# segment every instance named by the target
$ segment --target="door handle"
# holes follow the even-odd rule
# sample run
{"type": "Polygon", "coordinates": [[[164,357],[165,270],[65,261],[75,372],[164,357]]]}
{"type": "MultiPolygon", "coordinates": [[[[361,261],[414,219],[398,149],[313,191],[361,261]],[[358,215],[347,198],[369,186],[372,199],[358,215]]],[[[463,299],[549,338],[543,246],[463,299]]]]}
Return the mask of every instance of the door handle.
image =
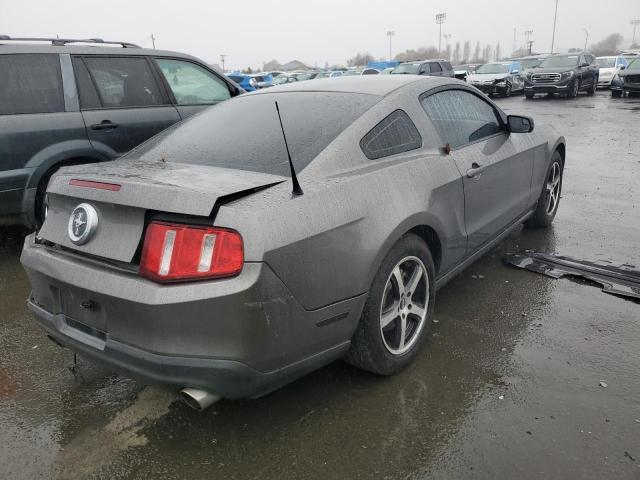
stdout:
{"type": "Polygon", "coordinates": [[[478,163],[474,162],[472,164],[472,168],[468,170],[467,169],[466,175],[468,178],[472,178],[479,177],[481,174],[486,168],[486,166],[479,165],[478,163]]]}
{"type": "Polygon", "coordinates": [[[114,129],[118,127],[118,126],[119,125],[114,123],[109,120],[104,120],[100,123],[97,124],[93,124],[89,127],[93,130],[110,130],[114,129]]]}

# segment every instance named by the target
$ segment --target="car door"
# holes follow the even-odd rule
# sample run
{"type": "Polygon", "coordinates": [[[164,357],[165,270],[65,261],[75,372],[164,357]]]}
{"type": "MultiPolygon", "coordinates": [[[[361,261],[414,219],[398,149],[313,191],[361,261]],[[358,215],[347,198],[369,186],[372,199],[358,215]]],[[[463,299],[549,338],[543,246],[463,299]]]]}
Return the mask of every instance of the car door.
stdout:
{"type": "Polygon", "coordinates": [[[73,62],[80,99],[81,110],[91,144],[97,150],[110,158],[120,156],[181,119],[180,115],[170,101],[151,65],[149,59],[143,56],[87,56],[74,56],[73,62]]]}
{"type": "Polygon", "coordinates": [[[229,99],[232,95],[232,86],[213,72],[203,66],[188,60],[156,57],[153,61],[160,71],[166,86],[170,91],[179,114],[183,119],[207,107],[229,99]]]}
{"type": "Polygon", "coordinates": [[[522,143],[512,139],[504,124],[504,115],[489,101],[467,89],[444,89],[424,94],[419,101],[439,133],[446,151],[448,150],[462,177],[465,199],[465,223],[467,235],[467,252],[476,250],[489,241],[524,214],[528,206],[530,194],[534,152],[522,147],[522,143]]]}

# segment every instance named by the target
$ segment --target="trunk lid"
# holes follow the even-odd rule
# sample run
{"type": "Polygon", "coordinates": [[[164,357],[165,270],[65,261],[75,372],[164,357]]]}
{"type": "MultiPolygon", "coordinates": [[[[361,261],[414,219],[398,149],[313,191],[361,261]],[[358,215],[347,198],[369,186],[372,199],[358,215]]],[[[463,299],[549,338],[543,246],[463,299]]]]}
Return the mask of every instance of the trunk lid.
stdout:
{"type": "Polygon", "coordinates": [[[149,162],[138,159],[67,167],[62,169],[51,179],[48,189],[48,216],[37,236],[43,239],[80,252],[123,262],[131,262],[137,250],[144,229],[145,215],[148,210],[204,217],[210,216],[218,200],[229,195],[249,194],[255,190],[289,180],[281,176],[226,168],[155,161],[149,162]],[[71,241],[68,231],[72,211],[81,203],[88,203],[98,212],[98,221],[95,231],[89,240],[81,246],[71,241]],[[98,182],[87,186],[77,186],[78,180],[85,182],[98,182]],[[101,184],[111,185],[108,189],[100,188],[101,184]]]}

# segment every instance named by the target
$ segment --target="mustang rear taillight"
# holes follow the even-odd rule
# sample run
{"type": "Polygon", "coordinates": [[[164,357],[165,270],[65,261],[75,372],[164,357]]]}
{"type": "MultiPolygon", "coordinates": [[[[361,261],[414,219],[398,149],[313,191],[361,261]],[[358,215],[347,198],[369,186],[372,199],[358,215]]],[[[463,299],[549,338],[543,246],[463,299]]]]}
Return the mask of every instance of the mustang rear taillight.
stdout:
{"type": "Polygon", "coordinates": [[[148,227],[145,235],[139,272],[142,276],[158,282],[172,282],[199,279],[229,277],[240,273],[243,266],[243,242],[239,233],[227,229],[157,222],[151,222],[148,227]]]}

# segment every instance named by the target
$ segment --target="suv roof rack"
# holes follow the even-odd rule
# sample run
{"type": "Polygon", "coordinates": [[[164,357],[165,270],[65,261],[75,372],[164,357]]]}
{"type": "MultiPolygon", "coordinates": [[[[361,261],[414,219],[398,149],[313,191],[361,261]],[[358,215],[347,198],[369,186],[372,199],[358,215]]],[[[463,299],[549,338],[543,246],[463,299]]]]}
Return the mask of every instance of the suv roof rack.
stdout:
{"type": "Polygon", "coordinates": [[[50,42],[54,46],[63,46],[70,43],[90,43],[97,44],[120,45],[124,48],[142,48],[137,45],[129,42],[107,41],[99,38],[81,39],[51,38],[13,38],[7,35],[0,35],[0,41],[16,41],[18,42],[23,41],[32,42],[30,41],[39,42],[50,42]]]}

